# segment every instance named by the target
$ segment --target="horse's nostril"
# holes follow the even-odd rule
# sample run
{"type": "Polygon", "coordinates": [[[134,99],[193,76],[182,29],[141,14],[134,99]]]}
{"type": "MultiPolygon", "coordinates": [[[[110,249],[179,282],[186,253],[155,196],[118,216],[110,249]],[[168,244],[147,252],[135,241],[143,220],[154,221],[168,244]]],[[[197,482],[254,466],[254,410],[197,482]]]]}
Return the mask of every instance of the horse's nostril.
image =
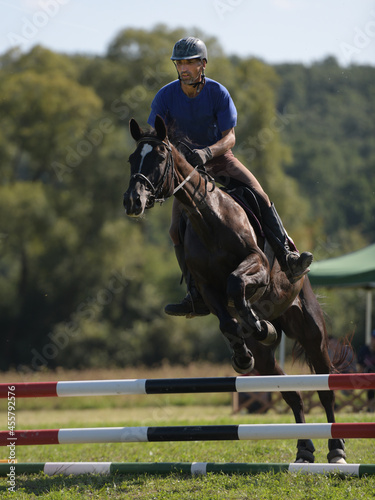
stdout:
{"type": "Polygon", "coordinates": [[[137,197],[135,201],[135,205],[137,208],[141,208],[142,207],[142,203],[140,197],[137,197]]]}

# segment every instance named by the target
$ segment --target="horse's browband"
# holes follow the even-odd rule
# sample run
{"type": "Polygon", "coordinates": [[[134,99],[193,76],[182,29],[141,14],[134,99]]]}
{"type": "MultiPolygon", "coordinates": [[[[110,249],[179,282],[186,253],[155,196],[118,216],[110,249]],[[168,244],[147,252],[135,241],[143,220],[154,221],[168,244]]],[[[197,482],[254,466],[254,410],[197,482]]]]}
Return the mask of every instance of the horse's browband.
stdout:
{"type": "Polygon", "coordinates": [[[167,149],[170,153],[172,150],[170,144],[162,140],[157,137],[153,136],[145,136],[137,141],[137,145],[143,142],[155,142],[158,144],[163,144],[167,149]]]}

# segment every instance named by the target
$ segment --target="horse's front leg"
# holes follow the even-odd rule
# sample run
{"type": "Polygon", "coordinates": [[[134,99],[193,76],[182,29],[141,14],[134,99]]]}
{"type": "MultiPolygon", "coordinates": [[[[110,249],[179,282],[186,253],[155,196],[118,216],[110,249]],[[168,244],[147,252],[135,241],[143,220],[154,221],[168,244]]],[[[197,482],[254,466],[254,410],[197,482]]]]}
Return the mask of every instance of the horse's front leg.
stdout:
{"type": "Polygon", "coordinates": [[[227,281],[227,287],[228,305],[234,307],[238,314],[243,330],[247,335],[251,335],[257,340],[267,345],[272,345],[277,339],[277,333],[272,324],[259,318],[252,309],[251,304],[257,301],[264,293],[269,283],[270,277],[268,261],[264,255],[257,252],[248,255],[230,275],[227,281]]]}
{"type": "Polygon", "coordinates": [[[243,334],[242,328],[238,321],[229,314],[224,296],[217,291],[207,287],[202,287],[200,291],[207,305],[209,305],[210,310],[218,317],[220,324],[220,329],[230,346],[233,353],[232,358],[232,365],[235,371],[241,374],[246,374],[252,371],[254,367],[254,358],[252,353],[247,346],[243,334]]]}

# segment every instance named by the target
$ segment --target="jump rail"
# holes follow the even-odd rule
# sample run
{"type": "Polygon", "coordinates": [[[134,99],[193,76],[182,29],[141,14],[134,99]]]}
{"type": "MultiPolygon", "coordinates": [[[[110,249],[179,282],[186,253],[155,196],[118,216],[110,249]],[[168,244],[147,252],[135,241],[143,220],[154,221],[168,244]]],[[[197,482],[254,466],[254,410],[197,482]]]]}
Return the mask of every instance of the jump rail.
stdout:
{"type": "Polygon", "coordinates": [[[233,392],[258,392],[289,391],[299,390],[312,391],[366,389],[375,389],[375,374],[341,374],[321,375],[316,375],[254,376],[203,378],[157,379],[98,380],[90,381],[70,381],[0,384],[0,398],[7,398],[13,394],[16,398],[41,397],[98,396],[113,395],[153,394],[202,393],[233,392]]]}
{"type": "Polygon", "coordinates": [[[318,424],[254,424],[198,426],[130,427],[86,428],[60,429],[26,430],[13,431],[12,437],[8,431],[0,431],[0,446],[65,444],[140,442],[191,441],[241,440],[283,439],[308,439],[321,438],[325,439],[338,438],[375,438],[375,423],[336,423],[318,424]]]}
{"type": "MultiPolygon", "coordinates": [[[[111,474],[164,474],[177,473],[197,475],[204,475],[208,473],[241,474],[248,474],[290,472],[322,474],[335,474],[356,476],[375,475],[375,464],[334,464],[316,463],[312,464],[300,463],[283,464],[279,463],[260,463],[256,464],[244,463],[179,462],[173,463],[127,463],[105,462],[46,462],[44,463],[18,463],[13,465],[15,474],[36,474],[42,472],[50,476],[59,475],[100,474],[104,475],[111,474]]],[[[0,476],[5,476],[9,474],[11,464],[0,464],[0,476]]]]}

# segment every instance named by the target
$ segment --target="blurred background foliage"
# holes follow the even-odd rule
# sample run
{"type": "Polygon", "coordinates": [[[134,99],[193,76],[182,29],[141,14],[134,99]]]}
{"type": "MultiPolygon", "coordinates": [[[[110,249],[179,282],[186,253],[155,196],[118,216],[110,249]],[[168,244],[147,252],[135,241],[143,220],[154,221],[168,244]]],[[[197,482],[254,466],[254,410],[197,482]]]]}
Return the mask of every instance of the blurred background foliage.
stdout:
{"type": "MultiPolygon", "coordinates": [[[[169,55],[176,40],[191,33],[205,39],[210,54],[206,74],[227,86],[239,111],[235,154],[254,172],[276,205],[287,228],[299,248],[313,251],[317,260],[351,252],[375,241],[375,122],[375,68],[359,66],[341,67],[331,57],[307,67],[301,64],[268,65],[259,60],[227,57],[215,38],[208,38],[200,31],[186,33],[183,29],[170,30],[161,24],[150,31],[131,29],[122,30],[112,41],[105,56],[64,55],[36,46],[26,54],[14,49],[0,56],[0,327],[2,338],[0,369],[113,367],[161,364],[165,358],[172,363],[186,364],[198,360],[219,362],[230,356],[214,317],[191,320],[169,318],[162,313],[165,303],[182,298],[186,289],[179,285],[180,274],[168,234],[171,200],[147,213],[140,221],[126,218],[121,207],[129,176],[127,158],[135,148],[127,129],[131,116],[146,125],[152,99],[158,90],[177,76],[169,55]]],[[[355,333],[354,344],[363,341],[365,296],[360,290],[332,290],[321,299],[327,313],[329,333],[335,336],[355,333]]]]}

